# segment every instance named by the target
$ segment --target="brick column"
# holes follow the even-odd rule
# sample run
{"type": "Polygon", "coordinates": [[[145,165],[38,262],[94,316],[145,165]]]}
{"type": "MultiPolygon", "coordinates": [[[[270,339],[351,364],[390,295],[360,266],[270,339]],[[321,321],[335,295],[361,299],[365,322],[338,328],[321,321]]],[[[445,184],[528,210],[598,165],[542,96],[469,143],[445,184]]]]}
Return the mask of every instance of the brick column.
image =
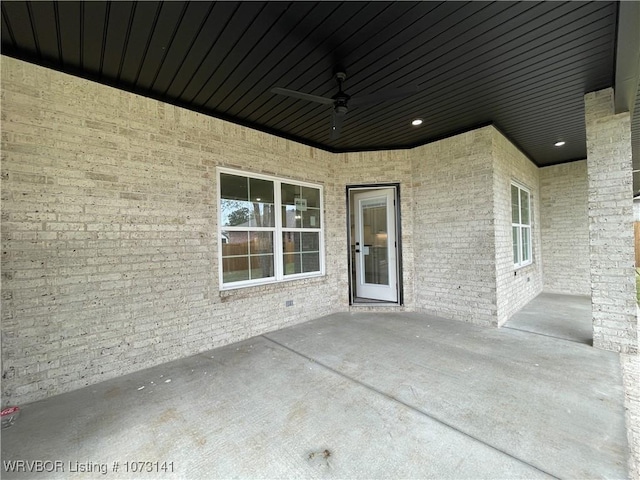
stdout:
{"type": "Polygon", "coordinates": [[[632,168],[630,117],[629,113],[615,114],[612,88],[585,95],[585,111],[587,146],[590,259],[593,333],[595,347],[618,352],[635,353],[638,348],[635,290],[633,213],[632,168]]]}

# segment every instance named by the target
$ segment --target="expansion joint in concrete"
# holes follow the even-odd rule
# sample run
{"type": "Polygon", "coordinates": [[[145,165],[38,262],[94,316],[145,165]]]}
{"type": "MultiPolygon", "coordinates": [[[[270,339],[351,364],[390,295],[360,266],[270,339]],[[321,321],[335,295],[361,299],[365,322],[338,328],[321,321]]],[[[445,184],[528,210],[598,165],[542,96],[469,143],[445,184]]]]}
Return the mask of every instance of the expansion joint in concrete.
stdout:
{"type": "Polygon", "coordinates": [[[511,454],[472,435],[464,431],[457,428],[449,423],[394,396],[375,387],[350,376],[340,371],[288,346],[269,337],[265,333],[262,337],[282,348],[296,355],[316,364],[329,371],[345,379],[350,382],[354,383],[405,407],[458,433],[472,440],[513,459],[518,462],[528,466],[550,477],[558,479],[558,477],[543,469],[511,454]]]}
{"type": "Polygon", "coordinates": [[[512,330],[522,332],[529,334],[539,335],[542,336],[546,337],[578,344],[585,345],[585,343],[580,341],[574,340],[553,335],[543,334],[545,333],[534,332],[527,330],[512,327],[508,326],[503,326],[499,328],[512,330]]]}

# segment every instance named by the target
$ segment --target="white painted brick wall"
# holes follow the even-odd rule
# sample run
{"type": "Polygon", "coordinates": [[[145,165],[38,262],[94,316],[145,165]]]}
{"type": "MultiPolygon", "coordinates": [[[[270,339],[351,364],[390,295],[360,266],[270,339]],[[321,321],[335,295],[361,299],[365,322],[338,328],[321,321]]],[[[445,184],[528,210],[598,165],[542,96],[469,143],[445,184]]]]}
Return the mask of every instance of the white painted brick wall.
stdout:
{"type": "Polygon", "coordinates": [[[638,347],[634,267],[635,262],[634,251],[632,170],[630,117],[628,113],[614,114],[613,89],[607,89],[585,95],[585,113],[587,140],[587,151],[589,219],[592,306],[593,316],[594,346],[605,349],[627,353],[637,353],[638,347]]]}
{"type": "Polygon", "coordinates": [[[591,295],[589,244],[587,161],[583,160],[560,165],[541,168],[540,173],[542,252],[544,275],[544,290],[548,292],[576,295],[591,295]]]}

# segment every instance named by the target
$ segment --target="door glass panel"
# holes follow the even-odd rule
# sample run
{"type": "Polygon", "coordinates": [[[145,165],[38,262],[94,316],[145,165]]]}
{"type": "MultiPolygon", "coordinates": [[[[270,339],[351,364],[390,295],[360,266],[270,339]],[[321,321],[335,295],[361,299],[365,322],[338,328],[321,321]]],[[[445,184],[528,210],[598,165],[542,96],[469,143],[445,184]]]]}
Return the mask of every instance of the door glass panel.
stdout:
{"type": "Polygon", "coordinates": [[[387,239],[388,235],[387,228],[387,210],[386,197],[362,200],[361,206],[363,253],[363,266],[364,282],[370,284],[385,285],[389,285],[388,243],[387,239]]]}

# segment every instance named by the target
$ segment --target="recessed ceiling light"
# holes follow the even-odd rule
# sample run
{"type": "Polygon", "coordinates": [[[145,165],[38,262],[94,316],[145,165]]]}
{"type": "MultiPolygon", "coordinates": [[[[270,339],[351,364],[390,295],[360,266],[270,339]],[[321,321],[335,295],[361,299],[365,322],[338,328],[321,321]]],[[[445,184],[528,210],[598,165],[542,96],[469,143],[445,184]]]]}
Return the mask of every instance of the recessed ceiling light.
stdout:
{"type": "Polygon", "coordinates": [[[566,142],[564,141],[559,141],[554,144],[556,147],[560,147],[565,145],[566,142]]]}
{"type": "Polygon", "coordinates": [[[422,124],[423,122],[423,120],[419,118],[415,119],[410,123],[414,126],[418,126],[422,124]]]}

